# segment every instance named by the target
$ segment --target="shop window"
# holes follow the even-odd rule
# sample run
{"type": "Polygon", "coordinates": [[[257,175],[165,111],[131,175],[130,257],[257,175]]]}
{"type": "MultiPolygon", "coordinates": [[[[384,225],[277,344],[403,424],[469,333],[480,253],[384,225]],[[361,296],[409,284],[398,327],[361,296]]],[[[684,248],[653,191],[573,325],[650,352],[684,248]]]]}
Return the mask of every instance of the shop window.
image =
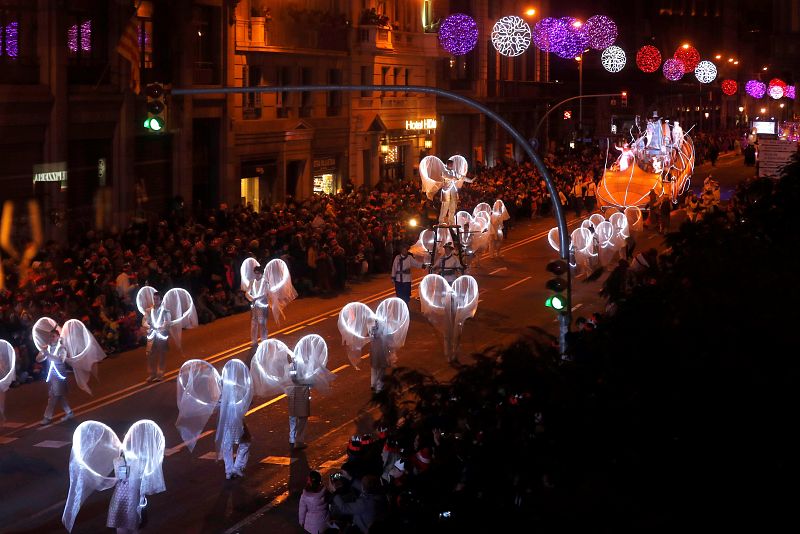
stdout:
{"type": "Polygon", "coordinates": [[[251,204],[256,212],[261,210],[261,181],[260,177],[257,176],[253,177],[245,177],[241,178],[241,201],[243,205],[251,204]]]}
{"type": "Polygon", "coordinates": [[[319,194],[335,194],[334,185],[334,174],[321,174],[313,176],[313,192],[319,194]]]}

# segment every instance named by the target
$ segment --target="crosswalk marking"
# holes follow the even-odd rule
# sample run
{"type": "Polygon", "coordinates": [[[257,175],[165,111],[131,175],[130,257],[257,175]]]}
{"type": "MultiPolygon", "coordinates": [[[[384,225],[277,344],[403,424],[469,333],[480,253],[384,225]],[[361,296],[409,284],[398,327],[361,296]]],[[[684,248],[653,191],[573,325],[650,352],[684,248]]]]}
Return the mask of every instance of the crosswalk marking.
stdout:
{"type": "Polygon", "coordinates": [[[48,448],[60,448],[68,445],[71,443],[68,441],[46,440],[33,445],[35,447],[48,448]]]}
{"type": "Polygon", "coordinates": [[[262,460],[258,463],[266,464],[281,465],[286,466],[290,465],[298,459],[296,458],[281,456],[268,456],[262,460]]]}

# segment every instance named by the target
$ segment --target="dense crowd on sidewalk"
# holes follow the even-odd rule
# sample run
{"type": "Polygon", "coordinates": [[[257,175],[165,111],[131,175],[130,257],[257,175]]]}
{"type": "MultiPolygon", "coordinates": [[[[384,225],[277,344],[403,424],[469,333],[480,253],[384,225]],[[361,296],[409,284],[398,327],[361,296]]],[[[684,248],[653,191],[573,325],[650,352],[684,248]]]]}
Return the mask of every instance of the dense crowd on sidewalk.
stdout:
{"type": "MultiPolygon", "coordinates": [[[[344,289],[347,283],[388,271],[402,241],[415,241],[421,228],[408,226],[408,220],[436,217],[438,202],[425,199],[416,181],[380,182],[373,188],[355,188],[349,183],[336,195],[318,195],[302,200],[289,199],[256,212],[249,206],[222,206],[195,216],[187,215],[177,201],[167,216],[155,223],[136,222],[121,231],[87,232],[65,248],[50,240],[32,261],[28,278],[21,286],[16,265],[6,258],[4,265],[6,289],[0,291],[0,338],[8,340],[18,351],[18,378],[23,383],[40,375],[42,369],[34,361],[36,350],[29,334],[38,317],[50,316],[60,324],[71,317],[83,320],[108,354],[134,348],[142,342],[140,317],[135,304],[136,290],[146,284],[161,290],[182,286],[193,295],[201,324],[247,309],[248,304],[239,288],[239,265],[250,255],[262,261],[279,258],[287,262],[299,295],[329,295],[344,289]]],[[[551,212],[550,194],[532,163],[512,164],[501,162],[494,166],[477,168],[474,181],[460,190],[459,208],[471,211],[476,204],[502,198],[513,218],[549,216],[551,212]]],[[[582,202],[579,190],[586,191],[602,177],[604,158],[597,150],[587,149],[580,153],[560,151],[545,158],[562,202],[572,207],[582,202]]]]}

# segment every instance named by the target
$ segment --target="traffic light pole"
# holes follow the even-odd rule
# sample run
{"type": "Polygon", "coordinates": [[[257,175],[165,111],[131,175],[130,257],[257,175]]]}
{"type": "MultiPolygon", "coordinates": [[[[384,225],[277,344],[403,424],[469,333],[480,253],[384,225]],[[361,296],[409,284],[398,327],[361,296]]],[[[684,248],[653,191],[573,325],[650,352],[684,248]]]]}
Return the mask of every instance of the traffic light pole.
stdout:
{"type": "MultiPolygon", "coordinates": [[[[596,98],[605,97],[622,96],[627,93],[622,92],[620,93],[599,94],[581,95],[568,98],[557,103],[546,112],[539,121],[534,129],[533,138],[537,138],[538,132],[541,126],[550,114],[551,112],[568,102],[575,100],[580,100],[581,105],[580,110],[579,124],[582,128],[582,100],[588,98],[596,98]]],[[[582,73],[581,75],[581,89],[582,87],[582,73]]]]}
{"type": "MultiPolygon", "coordinates": [[[[408,93],[416,93],[431,94],[459,102],[482,113],[500,125],[522,148],[534,164],[545,181],[550,197],[559,232],[559,247],[560,257],[569,263],[570,247],[570,240],[564,211],[559,198],[558,192],[548,170],[527,139],[500,115],[479,102],[459,94],[438,88],[425,86],[391,85],[301,85],[295,86],[223,87],[219,88],[174,88],[170,91],[173,95],[232,94],[294,92],[323,92],[400,91],[408,93]]],[[[566,353],[565,335],[569,330],[571,322],[571,308],[569,307],[560,322],[560,349],[562,354],[566,353]]],[[[567,293],[571,295],[571,285],[567,293]]],[[[604,95],[586,95],[586,97],[604,95]]]]}

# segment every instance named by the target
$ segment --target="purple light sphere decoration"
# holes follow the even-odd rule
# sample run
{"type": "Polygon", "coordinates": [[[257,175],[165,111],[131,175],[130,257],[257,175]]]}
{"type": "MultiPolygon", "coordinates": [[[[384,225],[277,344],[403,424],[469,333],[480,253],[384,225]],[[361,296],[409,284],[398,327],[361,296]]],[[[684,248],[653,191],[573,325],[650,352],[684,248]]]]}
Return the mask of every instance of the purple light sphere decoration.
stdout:
{"type": "Polygon", "coordinates": [[[558,24],[557,19],[547,17],[536,23],[533,32],[533,41],[535,46],[542,51],[549,52],[552,50],[551,37],[551,32],[553,27],[558,24]]]}
{"type": "Polygon", "coordinates": [[[796,91],[796,86],[794,85],[787,85],[784,91],[784,96],[791,99],[795,99],[796,91]]]}
{"type": "Polygon", "coordinates": [[[588,43],[591,48],[597,50],[603,50],[614,44],[618,35],[618,31],[616,23],[609,17],[602,15],[596,15],[589,18],[584,25],[585,30],[588,36],[588,43]]]}
{"type": "Polygon", "coordinates": [[[746,83],[745,88],[747,94],[754,98],[759,99],[765,95],[766,91],[766,84],[757,80],[750,80],[746,83]]]}
{"type": "Polygon", "coordinates": [[[478,29],[476,21],[472,17],[458,12],[447,17],[441,22],[438,35],[440,45],[443,49],[452,54],[457,56],[466,54],[476,47],[478,36],[478,29]]]}
{"type": "Polygon", "coordinates": [[[571,59],[581,55],[589,44],[589,36],[583,24],[573,17],[561,17],[555,29],[557,33],[556,39],[560,44],[552,50],[557,56],[567,59],[571,59]]]}
{"type": "Polygon", "coordinates": [[[672,58],[665,61],[663,65],[663,73],[666,78],[671,81],[678,81],[683,77],[684,73],[684,64],[679,60],[672,58]]]}

